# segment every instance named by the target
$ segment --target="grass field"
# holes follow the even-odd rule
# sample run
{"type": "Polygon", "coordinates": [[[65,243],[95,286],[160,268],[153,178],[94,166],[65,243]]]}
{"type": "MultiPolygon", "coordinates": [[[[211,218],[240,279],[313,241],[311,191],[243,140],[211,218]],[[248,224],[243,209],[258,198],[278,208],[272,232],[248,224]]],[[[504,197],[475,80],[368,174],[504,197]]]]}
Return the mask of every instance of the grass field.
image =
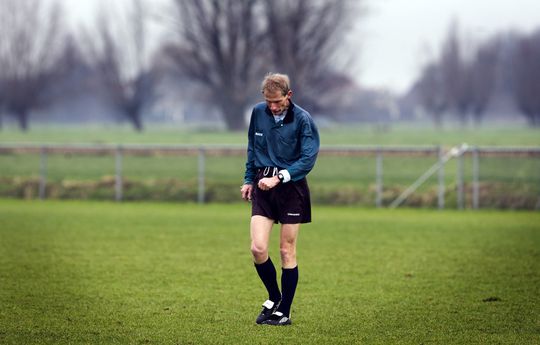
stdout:
{"type": "MultiPolygon", "coordinates": [[[[506,124],[486,125],[479,128],[462,128],[458,126],[448,126],[438,131],[428,124],[424,125],[417,125],[397,124],[390,126],[385,130],[379,130],[374,124],[354,124],[320,128],[321,140],[321,145],[433,145],[454,146],[465,142],[472,145],[495,146],[540,146],[540,139],[539,130],[521,125],[506,124]]],[[[12,126],[7,126],[0,131],[0,143],[5,142],[90,143],[151,143],[174,144],[246,144],[247,140],[246,132],[230,132],[219,130],[207,130],[199,131],[182,127],[182,125],[148,125],[144,131],[140,133],[125,125],[97,125],[75,126],[47,125],[33,125],[29,131],[25,133],[12,126]]]]}
{"type": "MultiPolygon", "coordinates": [[[[292,312],[293,326],[286,328],[254,325],[254,320],[266,296],[250,260],[248,230],[249,206],[245,204],[214,205],[77,202],[0,200],[0,344],[540,344],[540,214],[532,212],[444,212],[405,209],[396,211],[349,208],[315,207],[314,222],[302,228],[298,248],[300,282],[292,312]]],[[[278,262],[277,237],[277,231],[272,236],[271,256],[278,262]]]]}

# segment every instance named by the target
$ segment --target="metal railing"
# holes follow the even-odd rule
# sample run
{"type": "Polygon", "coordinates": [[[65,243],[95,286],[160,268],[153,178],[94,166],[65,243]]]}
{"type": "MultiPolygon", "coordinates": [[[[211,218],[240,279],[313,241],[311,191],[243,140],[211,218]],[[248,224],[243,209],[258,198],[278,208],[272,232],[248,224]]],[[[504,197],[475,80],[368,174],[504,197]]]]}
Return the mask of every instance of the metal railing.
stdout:
{"type": "MultiPolygon", "coordinates": [[[[479,208],[479,176],[480,172],[479,157],[540,157],[540,147],[487,147],[462,145],[445,150],[442,146],[328,146],[320,148],[320,155],[353,157],[364,156],[375,157],[375,182],[376,188],[375,207],[382,207],[384,184],[384,158],[391,156],[433,156],[438,158],[436,162],[389,205],[393,208],[398,207],[421,185],[431,176],[438,172],[438,193],[437,200],[438,208],[444,208],[445,192],[445,164],[452,159],[457,159],[456,183],[457,203],[457,209],[464,209],[464,157],[468,155],[472,156],[472,208],[479,208]]],[[[52,154],[62,154],[104,156],[115,156],[115,199],[120,202],[123,198],[123,157],[127,155],[134,156],[153,156],[157,155],[188,156],[198,156],[197,199],[199,203],[205,203],[206,160],[208,156],[241,156],[246,154],[246,147],[242,145],[172,145],[150,144],[93,144],[1,143],[0,148],[0,154],[40,154],[39,183],[39,199],[45,199],[48,169],[48,156],[52,154]]]]}

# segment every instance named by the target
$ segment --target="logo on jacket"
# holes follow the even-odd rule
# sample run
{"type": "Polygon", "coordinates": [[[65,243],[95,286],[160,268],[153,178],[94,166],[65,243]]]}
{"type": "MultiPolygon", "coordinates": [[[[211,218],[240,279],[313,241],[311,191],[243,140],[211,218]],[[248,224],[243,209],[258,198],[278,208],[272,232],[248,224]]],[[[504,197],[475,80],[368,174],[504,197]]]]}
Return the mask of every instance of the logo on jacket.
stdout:
{"type": "Polygon", "coordinates": [[[263,134],[264,133],[259,132],[255,132],[255,136],[261,136],[262,138],[263,134]]]}

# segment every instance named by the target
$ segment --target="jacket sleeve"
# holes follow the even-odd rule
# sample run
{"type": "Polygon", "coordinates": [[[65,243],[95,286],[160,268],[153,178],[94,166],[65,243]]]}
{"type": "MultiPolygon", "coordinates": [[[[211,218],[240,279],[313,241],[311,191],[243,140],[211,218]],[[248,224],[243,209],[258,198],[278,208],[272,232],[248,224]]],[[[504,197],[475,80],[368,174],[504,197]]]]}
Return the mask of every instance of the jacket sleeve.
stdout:
{"type": "Polygon", "coordinates": [[[255,158],[254,144],[255,116],[255,110],[253,110],[251,115],[249,128],[248,133],[248,139],[247,156],[246,167],[245,171],[244,184],[252,184],[255,178],[256,173],[255,162],[254,164],[255,158]]]}
{"type": "Polygon", "coordinates": [[[305,177],[313,168],[319,151],[320,143],[318,130],[311,117],[307,116],[303,117],[300,129],[300,158],[286,170],[290,173],[291,181],[298,181],[305,177]]]}

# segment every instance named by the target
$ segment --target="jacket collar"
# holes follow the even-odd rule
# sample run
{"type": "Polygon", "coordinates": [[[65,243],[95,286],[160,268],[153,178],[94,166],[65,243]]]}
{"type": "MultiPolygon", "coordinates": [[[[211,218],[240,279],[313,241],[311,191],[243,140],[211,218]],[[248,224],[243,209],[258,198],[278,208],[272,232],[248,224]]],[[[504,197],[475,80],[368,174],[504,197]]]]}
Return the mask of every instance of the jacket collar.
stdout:
{"type": "MultiPolygon", "coordinates": [[[[290,102],[286,115],[283,121],[284,124],[290,123],[294,121],[294,110],[295,106],[293,102],[290,99],[289,103],[290,102]]],[[[265,109],[266,114],[267,114],[273,118],[273,115],[268,106],[265,109]]]]}

